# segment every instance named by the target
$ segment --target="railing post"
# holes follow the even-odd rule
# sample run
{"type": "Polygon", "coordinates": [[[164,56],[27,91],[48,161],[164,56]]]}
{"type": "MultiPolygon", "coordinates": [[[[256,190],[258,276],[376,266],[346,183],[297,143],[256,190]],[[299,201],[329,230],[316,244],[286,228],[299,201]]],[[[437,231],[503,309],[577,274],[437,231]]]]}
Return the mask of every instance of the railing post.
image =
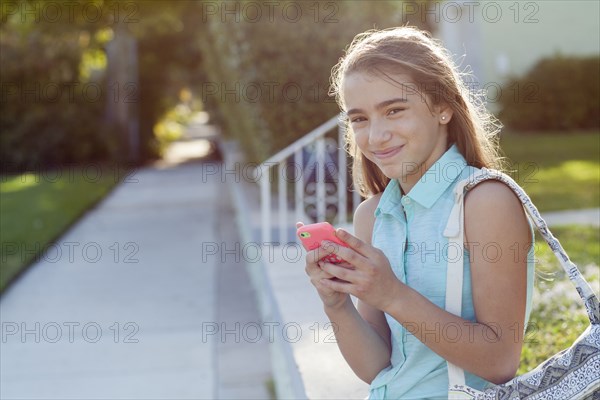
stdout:
{"type": "Polygon", "coordinates": [[[317,166],[316,173],[316,186],[317,208],[317,222],[325,221],[326,202],[325,193],[325,141],[323,137],[321,137],[316,140],[316,162],[317,166]]]}
{"type": "MultiPolygon", "coordinates": [[[[294,167],[295,173],[299,170],[299,176],[295,176],[295,216],[296,222],[301,220],[304,211],[304,186],[303,149],[301,148],[296,150],[294,154],[294,167]]],[[[309,221],[304,221],[302,222],[306,223],[309,221]]]]}
{"type": "Polygon", "coordinates": [[[270,180],[269,178],[270,170],[268,166],[261,166],[260,190],[261,192],[261,231],[262,245],[271,242],[271,218],[270,211],[271,205],[270,180]]]}
{"type": "Polygon", "coordinates": [[[345,133],[343,122],[340,120],[338,124],[338,178],[338,223],[345,225],[347,222],[347,181],[345,141],[344,133],[345,133]]]}
{"type": "Polygon", "coordinates": [[[278,164],[278,189],[279,227],[279,232],[277,242],[280,242],[282,244],[287,243],[288,239],[287,235],[288,231],[287,222],[288,224],[287,211],[287,185],[284,176],[285,160],[278,164]]]}

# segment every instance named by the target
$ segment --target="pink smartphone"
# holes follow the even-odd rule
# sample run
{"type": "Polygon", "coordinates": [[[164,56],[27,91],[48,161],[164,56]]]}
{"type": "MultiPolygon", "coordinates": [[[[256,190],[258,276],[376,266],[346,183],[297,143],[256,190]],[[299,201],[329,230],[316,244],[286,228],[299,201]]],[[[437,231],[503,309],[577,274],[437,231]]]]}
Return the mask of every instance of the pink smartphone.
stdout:
{"type": "MultiPolygon", "coordinates": [[[[301,242],[306,250],[309,251],[316,249],[321,245],[321,242],[326,240],[337,244],[341,246],[348,247],[346,243],[342,241],[335,236],[335,230],[333,226],[327,222],[322,222],[305,225],[297,229],[297,234],[301,242]]],[[[339,263],[345,261],[335,254],[329,254],[321,259],[330,263],[339,263]]]]}

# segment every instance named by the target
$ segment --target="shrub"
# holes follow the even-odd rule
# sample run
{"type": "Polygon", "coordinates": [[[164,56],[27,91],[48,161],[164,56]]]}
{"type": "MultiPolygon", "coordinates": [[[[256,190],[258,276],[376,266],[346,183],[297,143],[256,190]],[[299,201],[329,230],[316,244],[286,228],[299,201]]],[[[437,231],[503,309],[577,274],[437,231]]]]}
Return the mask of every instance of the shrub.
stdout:
{"type": "Polygon", "coordinates": [[[395,1],[380,1],[375,8],[363,2],[296,2],[280,1],[271,20],[265,13],[259,24],[246,19],[242,10],[237,16],[206,15],[206,35],[201,42],[205,71],[208,78],[201,90],[206,109],[215,117],[213,121],[222,125],[224,134],[239,140],[251,161],[262,161],[335,115],[339,110],[334,100],[327,95],[331,69],[355,35],[369,28],[384,28],[402,24],[401,7],[395,1]],[[302,7],[298,21],[292,21],[281,12],[289,6],[302,7]]]}
{"type": "Polygon", "coordinates": [[[189,36],[203,30],[198,16],[188,11],[201,8],[201,2],[151,2],[136,0],[130,2],[85,0],[77,2],[57,1],[52,6],[64,15],[56,21],[34,13],[42,13],[47,3],[43,0],[22,0],[5,9],[0,26],[0,85],[2,89],[2,112],[0,116],[0,156],[2,172],[15,172],[97,161],[141,162],[156,158],[159,150],[153,132],[154,125],[165,112],[176,104],[179,91],[197,80],[201,66],[199,46],[189,36]],[[126,77],[106,70],[105,45],[115,34],[126,32],[137,40],[138,68],[126,77]],[[133,154],[122,127],[110,126],[106,104],[110,102],[129,103],[139,122],[139,154],[133,154]],[[97,11],[101,18],[97,20],[86,13],[88,9],[97,11]],[[117,80],[107,86],[107,74],[117,80]]]}
{"type": "Polygon", "coordinates": [[[540,131],[557,130],[564,131],[582,129],[597,129],[599,125],[600,111],[600,57],[570,57],[557,56],[541,60],[527,73],[523,77],[510,79],[502,93],[515,93],[516,96],[503,96],[500,100],[502,109],[499,117],[506,126],[515,130],[528,131],[540,131]]]}
{"type": "Polygon", "coordinates": [[[0,116],[0,154],[2,172],[12,172],[106,159],[116,150],[117,144],[114,137],[102,120],[105,101],[101,82],[81,81],[79,68],[82,51],[79,32],[69,29],[60,32],[60,41],[40,27],[12,26],[7,24],[2,27],[0,46],[3,57],[0,65],[2,92],[2,112],[0,116]]]}

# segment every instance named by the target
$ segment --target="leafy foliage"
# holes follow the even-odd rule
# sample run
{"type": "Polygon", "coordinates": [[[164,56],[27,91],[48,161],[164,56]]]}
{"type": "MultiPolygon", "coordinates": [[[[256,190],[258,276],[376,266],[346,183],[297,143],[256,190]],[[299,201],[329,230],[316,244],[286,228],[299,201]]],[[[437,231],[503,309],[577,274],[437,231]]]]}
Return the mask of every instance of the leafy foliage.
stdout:
{"type": "Polygon", "coordinates": [[[503,96],[500,100],[502,108],[500,119],[510,128],[527,131],[536,131],[559,130],[564,131],[580,129],[599,129],[600,111],[598,107],[600,100],[600,56],[582,58],[557,56],[539,61],[529,72],[522,77],[511,79],[506,85],[505,93],[514,93],[516,96],[503,96]]]}
{"type": "MultiPolygon", "coordinates": [[[[75,19],[69,23],[51,22],[43,18],[37,19],[35,13],[30,15],[16,14],[4,15],[0,27],[0,51],[2,55],[0,66],[0,84],[2,88],[2,111],[0,118],[0,156],[3,170],[8,171],[103,159],[110,156],[115,144],[97,115],[102,115],[104,100],[104,92],[101,81],[81,80],[79,66],[83,52],[96,44],[94,40],[94,27],[75,19]]],[[[44,3],[28,2],[19,4],[32,10],[41,10],[44,3]]]]}
{"type": "Polygon", "coordinates": [[[375,8],[365,2],[298,2],[282,1],[273,11],[271,20],[265,13],[259,23],[251,22],[254,16],[242,5],[234,15],[204,12],[203,16],[207,26],[207,38],[201,42],[205,59],[205,69],[209,80],[203,84],[202,95],[208,109],[223,127],[225,133],[239,140],[251,159],[261,161],[335,115],[339,110],[333,99],[327,95],[330,71],[354,36],[358,33],[370,28],[383,28],[398,25],[401,21],[399,2],[379,1],[375,8]],[[295,14],[291,12],[292,7],[301,7],[295,14]]]}
{"type": "Polygon", "coordinates": [[[3,171],[17,171],[93,161],[123,159],[128,145],[121,128],[107,125],[107,103],[132,94],[125,81],[114,87],[107,77],[105,46],[124,32],[137,40],[138,66],[134,110],[138,113],[142,161],[158,156],[160,144],[153,131],[156,122],[177,104],[181,91],[187,89],[202,100],[214,123],[222,127],[225,135],[238,138],[251,160],[260,161],[338,113],[338,107],[328,95],[330,71],[354,35],[370,28],[383,28],[403,24],[402,2],[382,0],[374,8],[371,3],[338,1],[314,2],[287,1],[268,3],[259,2],[147,1],[86,0],[75,2],[64,0],[49,3],[41,0],[17,0],[2,9],[0,48],[2,55],[0,66],[4,100],[0,121],[3,171]],[[61,97],[53,98],[51,88],[67,88],[75,86],[73,97],[63,89],[61,97]],[[29,85],[38,85],[41,96],[34,99],[28,93],[29,85]],[[62,14],[61,18],[52,18],[52,6],[62,14]]]}
{"type": "Polygon", "coordinates": [[[140,122],[141,160],[153,158],[158,152],[152,128],[161,115],[176,103],[179,90],[202,77],[198,42],[190,39],[190,30],[196,33],[202,31],[202,25],[198,25],[189,9],[198,8],[198,2],[161,2],[97,0],[47,2],[39,0],[14,1],[2,9],[0,32],[2,107],[0,118],[0,156],[4,172],[42,169],[104,160],[125,161],[127,144],[122,133],[108,123],[106,116],[108,102],[133,102],[140,122]],[[137,38],[138,62],[138,82],[118,81],[114,84],[107,84],[105,46],[122,29],[137,38]]]}

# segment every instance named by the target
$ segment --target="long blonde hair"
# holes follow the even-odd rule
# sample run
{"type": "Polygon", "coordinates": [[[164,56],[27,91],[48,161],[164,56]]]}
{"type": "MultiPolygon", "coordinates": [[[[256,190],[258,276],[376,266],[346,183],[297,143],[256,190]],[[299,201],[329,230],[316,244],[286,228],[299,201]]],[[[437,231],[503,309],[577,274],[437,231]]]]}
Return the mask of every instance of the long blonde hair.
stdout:
{"type": "MultiPolygon", "coordinates": [[[[469,89],[463,78],[468,74],[461,74],[440,42],[433,38],[425,31],[406,26],[381,30],[370,30],[357,35],[347,49],[344,55],[332,69],[330,94],[334,95],[341,109],[346,110],[341,91],[345,76],[353,72],[364,72],[384,75],[398,73],[408,74],[419,88],[425,88],[426,99],[435,105],[446,104],[453,110],[453,115],[448,125],[448,138],[449,146],[454,143],[469,165],[479,168],[483,167],[501,169],[497,135],[500,125],[493,115],[488,112],[479,94],[469,89]]],[[[364,198],[382,192],[390,181],[375,164],[362,155],[356,144],[352,130],[348,124],[345,135],[346,149],[353,159],[352,173],[354,186],[364,198]]]]}

